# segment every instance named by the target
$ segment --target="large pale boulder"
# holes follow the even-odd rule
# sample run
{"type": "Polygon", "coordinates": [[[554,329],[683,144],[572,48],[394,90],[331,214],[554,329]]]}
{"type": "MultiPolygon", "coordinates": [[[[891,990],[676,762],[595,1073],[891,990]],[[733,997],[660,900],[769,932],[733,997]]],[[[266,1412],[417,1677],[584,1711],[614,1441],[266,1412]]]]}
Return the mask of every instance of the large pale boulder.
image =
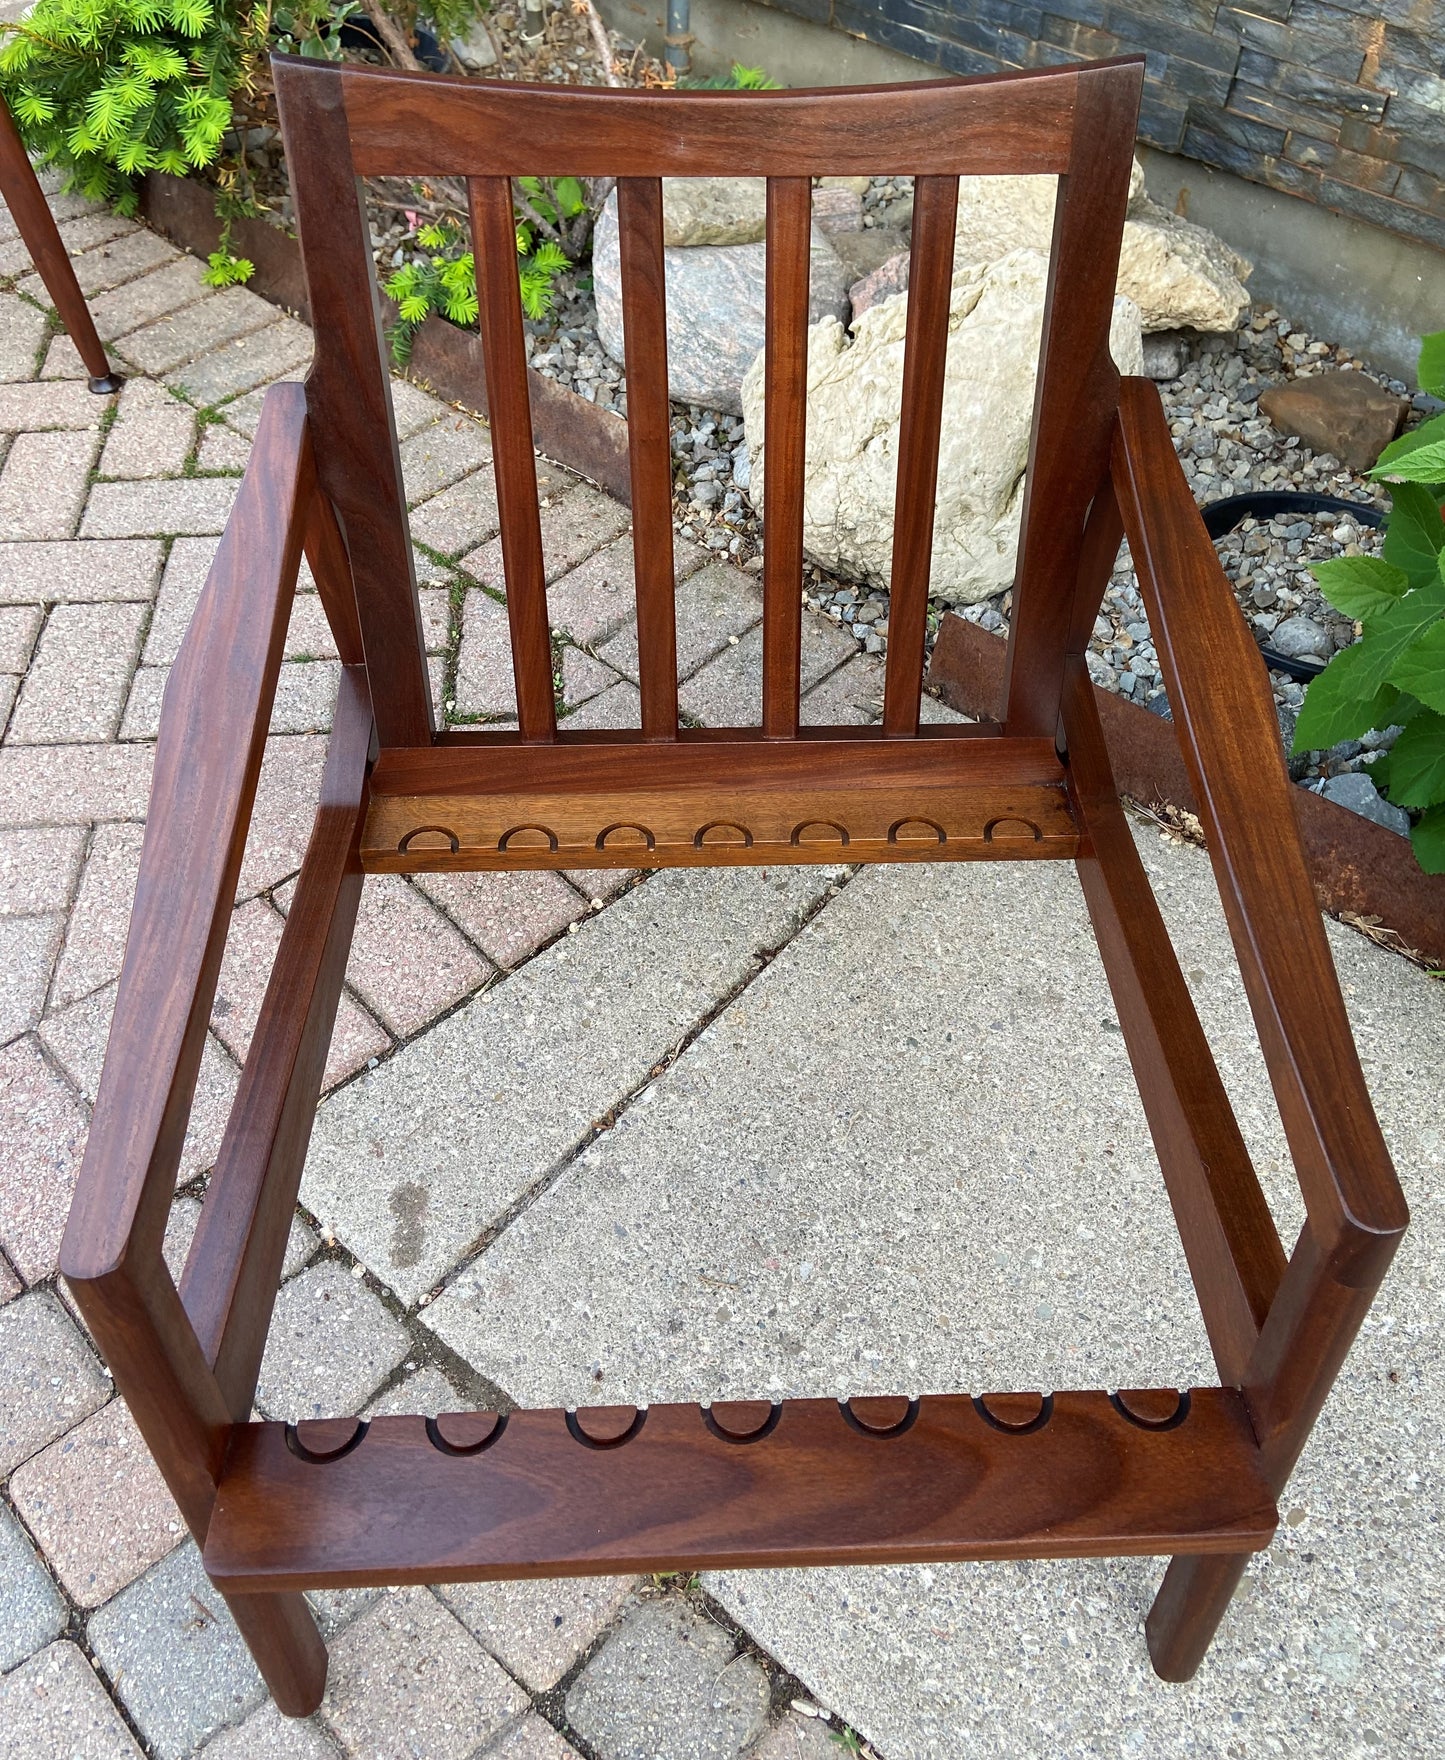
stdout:
{"type": "MultiPolygon", "coordinates": [[[[971,603],[1006,590],[1013,582],[1048,264],[1036,251],[1014,251],[998,262],[956,270],[952,280],[930,593],[956,603],[971,603]]],[[[908,298],[904,293],[873,306],[858,321],[852,339],[835,318],[813,325],[809,333],[804,545],[812,559],[835,573],[876,585],[889,583],[908,298]]],[[[742,401],[751,461],[751,499],[762,510],[766,468],[764,444],[764,359],[760,356],[743,382],[742,401]]],[[[1116,296],[1111,333],[1113,356],[1122,373],[1138,373],[1143,365],[1139,312],[1130,300],[1116,296]]]]}
{"type": "Polygon", "coordinates": [[[663,180],[663,217],[664,245],[672,247],[703,245],[723,246],[756,242],[764,238],[766,225],[766,179],[762,177],[667,178],[663,180]]]}
{"type": "MultiPolygon", "coordinates": [[[[1145,331],[1185,328],[1215,332],[1232,332],[1249,300],[1243,284],[1253,266],[1207,229],[1176,216],[1144,194],[1142,168],[1135,162],[1116,289],[1137,304],[1145,331]]],[[[1023,248],[1047,254],[1051,242],[1057,180],[1052,176],[969,176],[960,180],[954,266],[997,260],[1010,251],[1023,248]]]]}
{"type": "MultiPolygon", "coordinates": [[[[765,342],[766,244],[725,245],[664,249],[666,291],[669,391],[673,400],[738,414],[742,379],[765,342]]],[[[612,359],[624,364],[620,260],[615,194],[599,217],[594,239],[593,268],[599,339],[612,359]]],[[[825,236],[815,228],[811,240],[810,320],[847,316],[849,274],[825,236]]]]}

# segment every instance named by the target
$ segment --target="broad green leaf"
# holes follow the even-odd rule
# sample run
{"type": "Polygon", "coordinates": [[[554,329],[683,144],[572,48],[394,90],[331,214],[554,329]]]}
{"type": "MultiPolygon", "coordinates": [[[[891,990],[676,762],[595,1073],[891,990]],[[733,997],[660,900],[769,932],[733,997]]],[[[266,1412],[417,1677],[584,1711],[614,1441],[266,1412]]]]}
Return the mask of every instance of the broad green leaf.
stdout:
{"type": "Polygon", "coordinates": [[[1434,806],[1424,813],[1411,832],[1411,842],[1417,862],[1424,872],[1434,874],[1445,873],[1445,806],[1434,806]]]}
{"type": "Polygon", "coordinates": [[[1410,588],[1411,580],[1404,570],[1378,558],[1356,556],[1335,558],[1312,566],[1312,572],[1329,602],[1345,615],[1364,622],[1394,606],[1410,588]]]}
{"type": "Polygon", "coordinates": [[[1392,712],[1400,693],[1389,685],[1361,691],[1356,679],[1364,642],[1338,653],[1319,676],[1308,685],[1295,731],[1293,749],[1296,753],[1330,748],[1340,742],[1392,724],[1392,712]]]}
{"type": "Polygon", "coordinates": [[[1445,714],[1445,619],[1435,623],[1402,654],[1390,674],[1390,682],[1403,691],[1408,692],[1434,711],[1445,714]]]}
{"type": "Polygon", "coordinates": [[[1386,462],[1382,459],[1368,475],[1375,478],[1393,478],[1403,481],[1432,485],[1445,483],[1445,434],[1386,462]]]}
{"type": "Polygon", "coordinates": [[[1416,716],[1407,724],[1391,750],[1390,782],[1391,798],[1397,805],[1420,808],[1445,802],[1445,717],[1431,711],[1416,716]]]}
{"type": "Polygon", "coordinates": [[[1388,681],[1400,656],[1434,623],[1445,613],[1445,577],[1438,573],[1433,581],[1411,591],[1391,609],[1374,618],[1363,639],[1349,652],[1361,655],[1350,670],[1359,696],[1372,694],[1388,681]]]}
{"type": "Polygon", "coordinates": [[[1423,336],[1417,372],[1417,376],[1422,389],[1433,396],[1445,398],[1445,330],[1423,336]]]}
{"type": "Polygon", "coordinates": [[[1445,419],[1434,417],[1390,442],[1382,451],[1374,467],[1375,473],[1390,475],[1388,468],[1397,460],[1440,438],[1445,429],[1445,419]]]}
{"type": "Polygon", "coordinates": [[[1392,485],[1392,507],[1387,524],[1383,552],[1385,560],[1403,571],[1415,587],[1426,586],[1438,569],[1438,556],[1445,547],[1445,521],[1433,495],[1423,486],[1412,482],[1392,485]]]}
{"type": "Polygon", "coordinates": [[[554,186],[558,205],[564,217],[571,218],[580,212],[585,203],[583,188],[579,180],[574,177],[564,177],[556,180],[554,186]]]}

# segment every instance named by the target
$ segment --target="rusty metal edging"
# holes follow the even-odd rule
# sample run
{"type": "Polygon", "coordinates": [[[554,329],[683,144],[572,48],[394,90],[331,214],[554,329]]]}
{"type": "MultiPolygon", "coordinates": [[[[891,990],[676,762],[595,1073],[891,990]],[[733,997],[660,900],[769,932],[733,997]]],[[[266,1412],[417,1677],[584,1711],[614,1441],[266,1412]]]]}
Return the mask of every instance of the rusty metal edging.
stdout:
{"type": "MultiPolygon", "coordinates": [[[[1293,790],[1297,821],[1322,909],[1375,918],[1433,961],[1445,961],[1445,876],[1422,873],[1407,839],[1305,789],[1293,790]]],[[[1162,802],[1194,812],[1196,805],[1172,722],[1095,685],[1095,698],[1119,791],[1145,803],[1162,802]]],[[[1005,641],[956,615],[944,616],[928,676],[952,708],[973,716],[997,716],[1001,706],[1005,641]]]]}
{"type": "MultiPolygon", "coordinates": [[[[534,441],[544,455],[590,479],[626,505],[631,501],[626,420],[588,401],[555,381],[528,369],[534,441]]],[[[487,414],[486,380],[480,338],[432,314],[416,335],[409,372],[447,400],[487,414]]],[[[148,225],[194,255],[205,257],[218,247],[221,227],[215,213],[213,189],[197,180],[150,171],[141,182],[141,211],[148,225]]],[[[307,291],[298,241],[264,220],[243,219],[232,222],[232,249],[255,264],[249,289],[305,319],[310,318],[307,291]]]]}

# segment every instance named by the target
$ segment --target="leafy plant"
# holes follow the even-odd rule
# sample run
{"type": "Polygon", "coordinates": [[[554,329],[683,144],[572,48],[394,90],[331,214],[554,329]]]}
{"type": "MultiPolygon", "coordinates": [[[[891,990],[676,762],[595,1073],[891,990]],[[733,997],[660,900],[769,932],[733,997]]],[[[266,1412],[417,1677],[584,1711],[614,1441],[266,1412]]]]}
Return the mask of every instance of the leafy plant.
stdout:
{"type": "Polygon", "coordinates": [[[706,78],[685,77],[677,82],[683,89],[716,90],[781,90],[780,82],[773,79],[761,68],[749,68],[735,62],[727,75],[716,75],[706,78]]]}
{"type": "MultiPolygon", "coordinates": [[[[392,353],[400,365],[408,361],[417,329],[433,311],[462,326],[475,323],[478,311],[474,256],[459,223],[446,217],[419,229],[418,242],[428,254],[426,260],[406,262],[384,282],[384,291],[397,305],[397,321],[392,330],[392,353]]],[[[544,231],[558,232],[587,209],[586,196],[580,180],[569,177],[550,180],[520,178],[516,232],[521,302],[526,315],[536,321],[549,315],[555,304],[557,278],[573,261],[562,245],[544,231]]]]}
{"type": "Polygon", "coordinates": [[[26,18],[6,27],[0,54],[0,85],[29,149],[41,162],[64,170],[67,187],[131,215],[138,205],[137,178],[152,169],[180,176],[209,168],[216,179],[223,235],[204,277],[215,286],[248,279],[253,266],[230,252],[230,225],[242,213],[254,212],[243,153],[234,147],[235,100],[251,96],[264,75],[264,54],[273,40],[304,53],[332,54],[325,37],[338,15],[329,0],[295,0],[274,14],[267,0],[39,0],[26,18]]]}
{"type": "MultiPolygon", "coordinates": [[[[1295,733],[1295,752],[1322,749],[1392,725],[1402,729],[1392,749],[1371,765],[1371,777],[1393,803],[1419,815],[1410,832],[1416,859],[1427,873],[1445,873],[1445,524],[1440,503],[1445,491],[1445,415],[1439,415],[1393,442],[1381,455],[1370,476],[1389,484],[1392,501],[1381,557],[1340,557],[1314,566],[1313,572],[1330,604],[1362,625],[1362,639],[1336,655],[1308,688],[1295,733]]],[[[1445,333],[1424,337],[1417,376],[1423,389],[1445,397],[1445,333]]]]}

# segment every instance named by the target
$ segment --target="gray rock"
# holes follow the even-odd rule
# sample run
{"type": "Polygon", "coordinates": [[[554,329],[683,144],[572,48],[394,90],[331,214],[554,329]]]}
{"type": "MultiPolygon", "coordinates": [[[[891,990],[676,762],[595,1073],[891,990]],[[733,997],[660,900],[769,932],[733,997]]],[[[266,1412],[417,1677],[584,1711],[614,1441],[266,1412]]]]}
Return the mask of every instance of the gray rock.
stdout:
{"type": "Polygon", "coordinates": [[[1328,659],[1334,651],[1334,643],[1329,631],[1314,619],[1302,614],[1295,614],[1279,623],[1272,634],[1271,645],[1277,652],[1289,658],[1309,658],[1328,659]]]}
{"type": "Polygon", "coordinates": [[[1324,797],[1371,821],[1406,836],[1410,828],[1409,817],[1404,811],[1383,799],[1370,777],[1362,772],[1352,772],[1329,778],[1319,791],[1324,797]]]}
{"type": "Polygon", "coordinates": [[[1143,354],[1145,375],[1157,381],[1167,381],[1178,377],[1184,368],[1187,352],[1186,338],[1180,331],[1159,331],[1145,336],[1143,354]]]}
{"type": "Polygon", "coordinates": [[[477,18],[464,34],[454,37],[450,41],[450,48],[468,72],[479,73],[494,67],[498,59],[496,47],[484,20],[477,18]]]}
{"type": "Polygon", "coordinates": [[[766,179],[762,177],[671,178],[663,180],[663,230],[665,247],[723,246],[753,243],[764,239],[766,228],[766,179]]]}
{"type": "Polygon", "coordinates": [[[876,269],[853,283],[850,289],[850,302],[852,310],[852,321],[855,325],[866,311],[899,293],[906,292],[908,287],[910,255],[905,251],[888,259],[876,269]]]}
{"type": "Polygon", "coordinates": [[[868,276],[894,257],[908,254],[910,243],[907,233],[882,227],[851,232],[837,231],[829,234],[829,240],[847,270],[850,284],[868,276]]]}
{"type": "MultiPolygon", "coordinates": [[[[673,400],[739,415],[742,379],[764,344],[766,244],[723,245],[665,249],[669,390],[673,400]]],[[[599,219],[594,245],[593,273],[600,341],[615,361],[624,361],[618,233],[615,196],[610,198],[599,219]]],[[[828,316],[844,319],[848,308],[848,274],[828,240],[816,228],[812,236],[810,323],[828,316]]]]}

